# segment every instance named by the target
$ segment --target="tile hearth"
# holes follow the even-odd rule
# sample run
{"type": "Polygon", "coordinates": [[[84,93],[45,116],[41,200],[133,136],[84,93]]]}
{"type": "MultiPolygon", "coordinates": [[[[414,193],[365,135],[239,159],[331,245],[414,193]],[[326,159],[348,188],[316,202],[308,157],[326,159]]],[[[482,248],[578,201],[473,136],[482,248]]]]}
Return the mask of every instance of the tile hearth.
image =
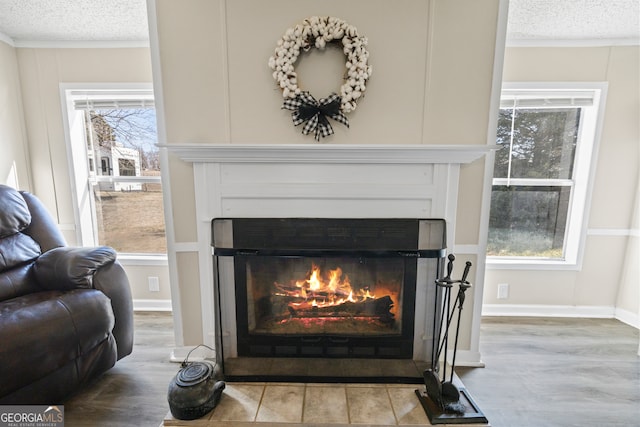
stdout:
{"type": "Polygon", "coordinates": [[[400,384],[346,384],[284,383],[243,383],[235,382],[227,384],[219,405],[210,413],[201,419],[190,421],[175,420],[169,413],[162,424],[166,427],[188,426],[199,427],[273,427],[279,426],[298,427],[335,427],[355,425],[364,425],[373,427],[410,426],[427,426],[431,424],[414,392],[420,385],[400,384]]]}

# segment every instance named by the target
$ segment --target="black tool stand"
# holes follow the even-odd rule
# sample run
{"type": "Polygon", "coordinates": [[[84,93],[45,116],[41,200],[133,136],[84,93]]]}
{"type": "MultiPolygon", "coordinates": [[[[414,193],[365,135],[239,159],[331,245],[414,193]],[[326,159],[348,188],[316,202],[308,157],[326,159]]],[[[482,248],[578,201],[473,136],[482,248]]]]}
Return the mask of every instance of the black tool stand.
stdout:
{"type": "Polygon", "coordinates": [[[414,390],[432,425],[439,424],[457,424],[488,423],[487,419],[470,396],[466,389],[454,384],[454,372],[461,315],[465,299],[465,293],[472,285],[466,280],[472,263],[467,262],[461,280],[455,280],[451,279],[455,257],[452,253],[448,258],[447,273],[445,277],[436,280],[436,304],[442,300],[442,306],[434,309],[434,329],[432,347],[432,367],[424,371],[425,390],[414,390]],[[446,360],[443,364],[442,374],[440,374],[439,358],[443,353],[447,355],[449,331],[456,309],[458,310],[451,370],[449,378],[447,378],[446,360]],[[458,287],[458,292],[452,307],[451,305],[451,290],[456,283],[458,287]],[[435,325],[439,325],[437,332],[435,325]]]}

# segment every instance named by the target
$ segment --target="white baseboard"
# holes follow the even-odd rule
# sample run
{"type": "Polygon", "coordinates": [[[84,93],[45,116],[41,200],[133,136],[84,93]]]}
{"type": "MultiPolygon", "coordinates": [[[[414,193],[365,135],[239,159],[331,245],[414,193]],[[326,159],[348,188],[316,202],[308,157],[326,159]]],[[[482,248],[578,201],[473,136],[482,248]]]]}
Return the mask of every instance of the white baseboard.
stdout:
{"type": "Polygon", "coordinates": [[[133,311],[159,311],[161,312],[172,311],[172,305],[170,299],[165,300],[143,299],[133,299],[133,311]]]}
{"type": "Polygon", "coordinates": [[[640,319],[638,314],[610,306],[579,306],[557,305],[497,304],[484,304],[482,310],[482,316],[488,317],[493,316],[532,317],[548,317],[601,318],[614,318],[632,326],[640,329],[640,319]]]}
{"type": "Polygon", "coordinates": [[[602,318],[613,318],[615,311],[614,307],[606,306],[575,306],[563,305],[509,304],[484,304],[482,310],[482,316],[546,317],[579,317],[602,318]]]}
{"type": "Polygon", "coordinates": [[[171,352],[170,357],[170,362],[178,363],[182,363],[188,357],[188,361],[192,362],[195,361],[211,360],[215,360],[215,355],[214,351],[206,347],[202,347],[196,348],[198,346],[184,346],[182,347],[174,347],[171,352]]]}
{"type": "Polygon", "coordinates": [[[636,328],[636,329],[640,329],[640,313],[635,313],[625,310],[616,307],[614,317],[624,323],[636,328]]]}
{"type": "MultiPolygon", "coordinates": [[[[458,367],[464,367],[485,368],[485,363],[481,359],[481,353],[468,350],[458,350],[456,355],[455,366],[458,367]]],[[[447,362],[450,366],[453,362],[452,357],[454,352],[450,349],[447,354],[447,362]]]]}

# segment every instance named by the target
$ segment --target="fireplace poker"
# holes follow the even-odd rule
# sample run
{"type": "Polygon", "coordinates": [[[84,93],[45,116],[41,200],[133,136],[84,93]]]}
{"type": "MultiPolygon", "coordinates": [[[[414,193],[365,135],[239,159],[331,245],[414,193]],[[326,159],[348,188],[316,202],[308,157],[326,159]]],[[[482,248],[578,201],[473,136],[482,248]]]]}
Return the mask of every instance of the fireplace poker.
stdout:
{"type": "Polygon", "coordinates": [[[442,384],[442,393],[443,401],[448,402],[458,402],[460,398],[460,393],[457,387],[453,384],[453,380],[459,333],[461,319],[461,315],[465,298],[465,291],[472,285],[466,280],[470,270],[472,263],[467,260],[461,280],[458,281],[459,285],[458,295],[454,304],[453,310],[455,313],[456,305],[458,309],[458,314],[453,353],[450,380],[442,384]]]}
{"type": "MultiPolygon", "coordinates": [[[[450,292],[454,282],[451,278],[455,256],[451,253],[448,257],[447,272],[446,276],[440,279],[435,279],[436,287],[436,299],[435,305],[437,308],[438,291],[442,290],[443,299],[441,307],[441,314],[439,326],[437,334],[434,332],[432,342],[432,368],[424,370],[423,375],[427,393],[431,400],[441,407],[443,406],[442,399],[442,383],[446,377],[446,365],[443,372],[443,380],[440,380],[439,371],[439,360],[443,347],[446,347],[445,343],[448,339],[448,327],[451,321],[450,312],[450,292]],[[442,326],[446,319],[447,329],[442,337],[442,326]],[[447,309],[445,312],[445,305],[447,309]]],[[[437,311],[434,309],[434,330],[435,332],[435,320],[437,311]]]]}
{"type": "Polygon", "coordinates": [[[457,351],[458,338],[460,326],[461,318],[461,314],[463,306],[465,299],[465,293],[467,289],[471,287],[471,284],[466,280],[468,276],[472,263],[468,260],[465,265],[465,269],[462,277],[459,284],[458,298],[459,300],[458,311],[459,311],[458,315],[454,347],[454,351],[452,361],[452,365],[451,382],[453,379],[453,370],[455,367],[455,363],[457,351]]]}
{"type": "MultiPolygon", "coordinates": [[[[436,282],[438,286],[444,287],[444,304],[446,308],[446,330],[440,346],[437,353],[437,360],[439,360],[442,352],[444,346],[444,353],[446,356],[448,345],[448,333],[450,324],[452,319],[450,302],[451,296],[451,291],[454,281],[450,278],[453,270],[453,263],[455,259],[455,255],[451,254],[448,257],[447,274],[444,279],[436,282]]],[[[443,365],[443,380],[446,379],[446,362],[443,365]]],[[[442,323],[444,319],[445,311],[443,306],[441,323],[440,324],[442,329],[442,323]]]]}

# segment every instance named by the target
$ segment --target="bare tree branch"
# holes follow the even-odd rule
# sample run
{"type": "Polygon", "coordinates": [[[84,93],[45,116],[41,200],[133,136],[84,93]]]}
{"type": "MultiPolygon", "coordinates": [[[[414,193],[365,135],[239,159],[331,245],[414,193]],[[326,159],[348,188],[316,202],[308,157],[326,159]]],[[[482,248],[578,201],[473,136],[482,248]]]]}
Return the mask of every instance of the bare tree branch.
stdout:
{"type": "Polygon", "coordinates": [[[107,109],[103,110],[92,110],[88,112],[94,137],[98,146],[109,148],[118,143],[126,147],[136,149],[140,153],[143,169],[159,169],[157,151],[155,144],[157,140],[157,133],[155,123],[155,116],[153,110],[145,109],[107,109]]]}

